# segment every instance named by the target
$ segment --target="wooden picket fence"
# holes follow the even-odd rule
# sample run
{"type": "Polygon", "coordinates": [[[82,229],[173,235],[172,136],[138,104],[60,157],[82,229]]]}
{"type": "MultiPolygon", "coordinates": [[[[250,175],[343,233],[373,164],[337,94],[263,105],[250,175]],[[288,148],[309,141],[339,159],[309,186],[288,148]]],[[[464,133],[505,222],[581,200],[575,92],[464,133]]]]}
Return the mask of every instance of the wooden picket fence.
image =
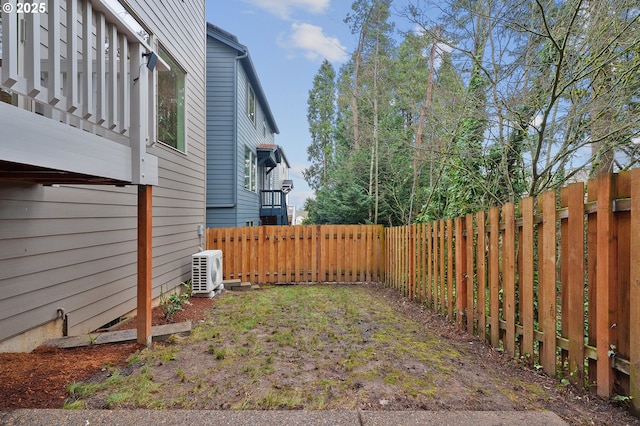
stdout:
{"type": "Polygon", "coordinates": [[[483,212],[429,223],[383,229],[379,226],[345,225],[207,229],[207,249],[222,249],[224,277],[257,283],[334,282],[380,281],[456,322],[464,330],[555,377],[559,373],[577,386],[587,386],[602,397],[631,396],[636,409],[640,409],[640,168],[630,172],[602,176],[585,184],[575,183],[561,190],[546,192],[536,199],[526,197],[517,206],[512,203],[483,212]]]}
{"type": "Polygon", "coordinates": [[[537,199],[526,198],[517,205],[510,204],[458,218],[402,227],[386,229],[386,282],[411,298],[424,303],[437,312],[448,317],[462,328],[514,357],[541,368],[553,378],[559,373],[578,387],[587,386],[601,396],[631,396],[637,408],[640,395],[640,168],[629,172],[604,176],[588,182],[586,194],[583,182],[573,184],[559,191],[548,191],[537,199]]]}
{"type": "Polygon", "coordinates": [[[360,282],[381,281],[384,274],[383,250],[384,230],[382,226],[368,225],[324,225],[322,226],[272,226],[207,229],[207,249],[218,249],[223,251],[223,275],[225,280],[236,279],[257,284],[276,283],[320,282],[360,282]]]}

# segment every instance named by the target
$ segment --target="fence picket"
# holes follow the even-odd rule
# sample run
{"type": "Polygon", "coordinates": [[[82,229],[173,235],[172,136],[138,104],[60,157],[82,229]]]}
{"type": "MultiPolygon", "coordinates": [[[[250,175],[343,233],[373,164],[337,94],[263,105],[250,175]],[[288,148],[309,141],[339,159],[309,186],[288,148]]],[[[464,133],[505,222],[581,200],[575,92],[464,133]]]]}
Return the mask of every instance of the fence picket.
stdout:
{"type": "Polygon", "coordinates": [[[500,338],[500,324],[499,320],[500,302],[498,297],[500,289],[499,264],[499,210],[496,206],[489,210],[489,279],[490,295],[489,299],[490,309],[490,339],[492,347],[498,347],[500,338]]]}
{"type": "Polygon", "coordinates": [[[487,252],[486,241],[486,233],[485,212],[481,211],[476,214],[477,238],[477,261],[477,307],[476,314],[478,318],[477,333],[482,341],[487,341],[486,326],[486,256],[487,252]]]}
{"type": "Polygon", "coordinates": [[[504,344],[506,352],[511,356],[515,356],[515,346],[516,342],[515,337],[516,300],[515,289],[515,211],[513,203],[508,203],[503,206],[502,211],[505,228],[503,236],[503,245],[502,249],[503,265],[503,296],[504,300],[503,305],[504,319],[506,322],[506,328],[504,344]]]}
{"type": "Polygon", "coordinates": [[[521,307],[523,332],[522,339],[522,353],[529,356],[528,361],[531,364],[533,360],[534,352],[534,249],[535,245],[534,238],[534,200],[531,196],[522,200],[521,206],[522,226],[521,238],[519,241],[519,247],[522,254],[520,259],[521,271],[519,286],[521,299],[521,307]]]}
{"type": "MultiPolygon", "coordinates": [[[[616,279],[614,281],[615,289],[609,289],[614,292],[610,300],[614,300],[614,305],[609,307],[612,311],[610,318],[613,323],[611,340],[615,346],[615,355],[609,359],[616,363],[618,359],[630,359],[630,341],[629,337],[631,327],[630,320],[631,311],[637,309],[637,305],[631,305],[630,291],[631,279],[630,275],[631,269],[630,245],[631,239],[638,238],[638,234],[632,235],[631,230],[631,212],[622,211],[615,211],[614,230],[612,239],[617,242],[616,258],[612,262],[614,266],[616,279]]],[[[627,172],[622,172],[616,175],[614,191],[616,199],[625,199],[631,196],[631,174],[627,172]]],[[[614,381],[626,392],[630,387],[628,372],[623,374],[618,370],[614,370],[614,381]]]]}
{"type": "Polygon", "coordinates": [[[459,328],[463,328],[463,318],[466,307],[466,278],[467,272],[466,268],[467,264],[466,259],[466,240],[464,234],[464,222],[462,217],[457,217],[455,220],[455,242],[456,264],[456,284],[455,288],[456,306],[456,322],[459,328]]]}
{"type": "Polygon", "coordinates": [[[543,219],[542,224],[539,228],[539,239],[538,246],[540,250],[539,259],[539,289],[540,297],[539,320],[540,328],[544,333],[542,347],[540,351],[540,363],[547,374],[553,377],[556,373],[556,317],[557,313],[556,290],[556,240],[557,236],[556,225],[556,191],[548,191],[543,194],[541,199],[543,219]]]}
{"type": "Polygon", "coordinates": [[[454,287],[454,281],[455,279],[453,269],[454,254],[453,247],[453,219],[447,219],[447,240],[448,238],[447,247],[448,256],[447,271],[448,271],[447,278],[448,310],[448,316],[451,322],[453,321],[454,315],[453,309],[454,303],[454,295],[453,291],[454,287]]]}
{"type": "Polygon", "coordinates": [[[596,318],[596,341],[598,356],[596,380],[597,386],[597,394],[603,397],[609,397],[613,386],[613,376],[610,364],[610,358],[608,354],[611,344],[613,344],[614,330],[611,326],[615,322],[615,318],[611,318],[612,314],[611,308],[615,306],[615,273],[616,249],[615,240],[611,238],[614,227],[614,216],[612,208],[612,201],[614,194],[614,182],[609,175],[602,176],[596,181],[598,210],[596,216],[597,240],[596,244],[597,262],[598,262],[595,279],[597,302],[594,307],[596,318]]]}
{"type": "Polygon", "coordinates": [[[568,277],[567,286],[568,320],[567,335],[569,339],[569,380],[576,385],[583,383],[584,373],[584,183],[574,183],[567,188],[567,203],[569,211],[569,218],[567,227],[568,233],[567,237],[568,243],[568,277]]]}
{"type": "Polygon", "coordinates": [[[465,286],[464,286],[466,297],[465,307],[466,315],[466,325],[468,333],[473,334],[475,322],[474,313],[474,275],[474,233],[473,214],[466,214],[466,260],[467,264],[466,269],[465,286]]]}
{"type": "Polygon", "coordinates": [[[446,240],[445,235],[444,220],[438,221],[439,225],[439,243],[440,245],[439,250],[440,256],[439,267],[439,276],[440,280],[439,284],[440,288],[440,309],[438,312],[443,315],[444,315],[446,311],[445,282],[445,250],[446,240]]]}
{"type": "Polygon", "coordinates": [[[640,235],[640,169],[636,169],[631,172],[631,188],[630,192],[631,196],[630,217],[630,248],[629,252],[630,258],[634,260],[630,262],[630,288],[629,305],[636,308],[630,310],[629,333],[630,389],[629,394],[635,402],[634,405],[638,410],[640,398],[640,309],[637,308],[640,304],[640,238],[637,237],[640,235]]]}

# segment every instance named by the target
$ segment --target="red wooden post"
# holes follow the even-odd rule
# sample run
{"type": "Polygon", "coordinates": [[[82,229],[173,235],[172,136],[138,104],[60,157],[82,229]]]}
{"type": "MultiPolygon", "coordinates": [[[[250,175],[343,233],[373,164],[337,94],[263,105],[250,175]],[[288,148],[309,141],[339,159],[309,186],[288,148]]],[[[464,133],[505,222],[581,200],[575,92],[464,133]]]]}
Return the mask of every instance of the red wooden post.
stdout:
{"type": "MultiPolygon", "coordinates": [[[[521,309],[522,313],[523,339],[522,349],[523,353],[533,357],[534,353],[534,200],[531,196],[522,200],[521,209],[523,221],[520,245],[522,252],[521,264],[522,272],[520,279],[520,292],[522,303],[521,309]]],[[[528,360],[531,362],[532,358],[528,360]]]]}
{"type": "Polygon", "coordinates": [[[456,322],[459,328],[463,328],[463,319],[466,307],[467,288],[466,285],[467,281],[466,260],[466,240],[464,234],[464,222],[462,217],[455,217],[455,226],[456,242],[455,246],[456,256],[456,311],[456,322]]]}
{"type": "Polygon", "coordinates": [[[137,247],[137,342],[150,348],[152,341],[152,186],[148,185],[138,185],[138,203],[137,214],[138,218],[137,247]]]}
{"type": "Polygon", "coordinates": [[[433,309],[436,313],[438,309],[439,299],[439,257],[438,228],[438,224],[435,220],[432,224],[432,229],[433,237],[432,242],[433,246],[432,250],[433,266],[433,278],[432,282],[433,296],[433,309]]]}
{"type": "Polygon", "coordinates": [[[490,316],[490,335],[491,345],[495,348],[499,347],[500,333],[500,325],[499,310],[500,306],[499,295],[500,288],[499,265],[499,207],[492,207],[489,211],[489,272],[490,316]]]}
{"type": "Polygon", "coordinates": [[[440,282],[440,314],[444,315],[446,311],[445,302],[446,297],[445,284],[445,246],[446,242],[445,233],[444,220],[439,220],[439,236],[440,246],[439,250],[440,256],[440,268],[439,272],[440,282]]]}
{"type": "Polygon", "coordinates": [[[453,295],[454,281],[454,274],[453,270],[454,266],[453,233],[453,223],[452,219],[447,219],[447,225],[446,223],[447,231],[447,288],[447,311],[449,319],[452,321],[454,317],[453,315],[454,309],[453,295]]]}
{"type": "Polygon", "coordinates": [[[503,236],[503,306],[504,318],[506,322],[506,329],[504,346],[507,353],[511,356],[515,356],[515,313],[516,311],[515,300],[515,209],[513,203],[508,203],[503,206],[502,210],[505,229],[503,236]]]}
{"type": "Polygon", "coordinates": [[[466,214],[466,263],[467,261],[466,270],[466,312],[467,332],[473,335],[475,322],[474,313],[474,237],[473,214],[466,214]]]}
{"type": "Polygon", "coordinates": [[[478,335],[482,341],[487,341],[486,326],[486,257],[487,253],[486,238],[485,211],[481,211],[476,214],[476,223],[478,236],[477,239],[476,255],[477,281],[477,302],[478,324],[478,335]]]}
{"type": "Polygon", "coordinates": [[[630,241],[630,308],[630,343],[630,392],[636,413],[640,411],[640,309],[637,308],[640,306],[640,237],[640,195],[640,167],[631,171],[631,215],[630,234],[632,237],[630,241]]]}
{"type": "Polygon", "coordinates": [[[581,182],[570,185],[567,190],[569,214],[568,229],[568,286],[567,290],[568,296],[568,327],[569,349],[569,363],[570,381],[577,385],[581,385],[584,378],[584,248],[584,184],[581,182]]]}
{"type": "Polygon", "coordinates": [[[426,284],[426,299],[428,306],[431,306],[432,299],[433,295],[432,291],[433,277],[433,265],[432,236],[432,232],[431,223],[427,223],[426,228],[426,263],[427,267],[426,284]]]}
{"type": "Polygon", "coordinates": [[[612,344],[615,344],[616,303],[617,299],[616,285],[617,251],[616,240],[614,236],[614,216],[612,206],[612,201],[615,197],[614,190],[615,181],[612,175],[601,175],[597,181],[597,200],[598,205],[597,214],[597,259],[596,282],[598,300],[596,314],[596,340],[598,357],[597,368],[597,394],[602,397],[607,398],[611,396],[614,375],[611,366],[611,359],[608,354],[612,344]]]}
{"type": "Polygon", "coordinates": [[[540,249],[539,264],[541,271],[539,275],[539,291],[541,298],[539,305],[539,324],[544,333],[543,344],[541,352],[541,363],[547,375],[555,378],[556,372],[556,310],[557,306],[556,297],[556,240],[557,236],[556,225],[556,191],[547,191],[542,195],[541,200],[543,217],[542,228],[539,234],[539,245],[540,249]]]}
{"type": "Polygon", "coordinates": [[[408,236],[407,240],[409,245],[409,285],[409,296],[410,300],[414,300],[415,296],[416,265],[415,238],[415,226],[410,224],[407,228],[408,232],[408,236]]]}

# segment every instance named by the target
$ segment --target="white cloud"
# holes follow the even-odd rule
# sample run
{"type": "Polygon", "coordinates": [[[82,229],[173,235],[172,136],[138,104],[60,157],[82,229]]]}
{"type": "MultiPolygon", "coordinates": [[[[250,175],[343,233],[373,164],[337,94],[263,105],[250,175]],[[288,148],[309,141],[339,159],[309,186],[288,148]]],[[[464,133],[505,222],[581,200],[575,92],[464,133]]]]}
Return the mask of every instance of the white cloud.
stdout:
{"type": "Polygon", "coordinates": [[[243,0],[247,3],[257,6],[282,19],[288,20],[295,9],[305,12],[316,14],[321,14],[325,12],[329,6],[331,0],[243,0]]]}
{"type": "Polygon", "coordinates": [[[541,123],[542,125],[543,116],[539,114],[532,119],[530,125],[536,128],[540,127],[541,123]]]}
{"type": "Polygon", "coordinates": [[[291,165],[290,164],[289,174],[292,176],[302,179],[304,179],[304,177],[303,172],[307,169],[307,165],[303,163],[295,163],[291,165]]]}
{"type": "Polygon", "coordinates": [[[315,199],[315,193],[312,191],[298,191],[294,190],[288,194],[288,205],[296,206],[299,209],[303,209],[306,199],[315,199]]]}
{"type": "Polygon", "coordinates": [[[321,27],[305,23],[292,23],[291,28],[291,34],[289,38],[281,38],[280,43],[281,47],[303,50],[306,58],[315,61],[319,61],[326,59],[333,63],[340,63],[346,61],[348,56],[345,48],[340,42],[338,38],[325,35],[321,27]]]}

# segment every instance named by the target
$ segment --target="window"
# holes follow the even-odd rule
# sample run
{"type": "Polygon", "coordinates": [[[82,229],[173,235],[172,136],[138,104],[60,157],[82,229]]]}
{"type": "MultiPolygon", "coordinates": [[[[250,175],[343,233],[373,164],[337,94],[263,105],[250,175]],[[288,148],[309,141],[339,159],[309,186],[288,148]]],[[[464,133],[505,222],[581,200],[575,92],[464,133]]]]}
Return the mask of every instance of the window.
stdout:
{"type": "Polygon", "coordinates": [[[255,93],[252,88],[250,84],[248,84],[248,88],[247,109],[247,115],[251,121],[255,126],[256,123],[256,102],[255,93]]]}
{"type": "Polygon", "coordinates": [[[245,148],[245,180],[244,189],[248,191],[256,192],[257,186],[257,158],[256,154],[252,152],[249,148],[245,148]]]}
{"type": "Polygon", "coordinates": [[[266,139],[267,133],[267,128],[266,119],[263,119],[263,137],[265,137],[266,139]]]}
{"type": "Polygon", "coordinates": [[[169,66],[171,70],[166,70],[158,69],[157,78],[157,136],[159,141],[181,151],[185,152],[185,73],[173,59],[172,59],[160,45],[158,54],[169,66]]]}

